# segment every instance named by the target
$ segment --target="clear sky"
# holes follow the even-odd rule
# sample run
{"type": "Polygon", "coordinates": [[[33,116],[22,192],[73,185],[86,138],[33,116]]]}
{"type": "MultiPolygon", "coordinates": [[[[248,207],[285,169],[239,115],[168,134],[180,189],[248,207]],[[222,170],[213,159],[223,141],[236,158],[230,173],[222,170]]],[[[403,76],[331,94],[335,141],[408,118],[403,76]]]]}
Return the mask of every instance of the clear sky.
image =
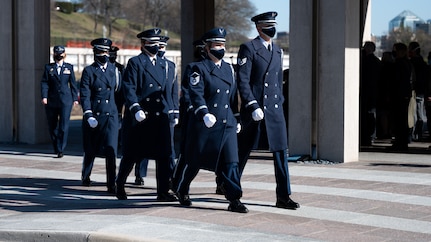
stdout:
{"type": "MultiPolygon", "coordinates": [[[[374,35],[378,35],[387,34],[389,22],[404,10],[409,10],[425,21],[431,18],[431,0],[371,0],[372,7],[371,16],[371,30],[374,35]]],[[[249,0],[257,7],[257,13],[261,13],[269,11],[278,11],[277,22],[278,22],[277,31],[289,31],[289,6],[290,0],[249,0]]],[[[252,36],[256,35],[256,31],[254,29],[251,33],[252,36]]]]}

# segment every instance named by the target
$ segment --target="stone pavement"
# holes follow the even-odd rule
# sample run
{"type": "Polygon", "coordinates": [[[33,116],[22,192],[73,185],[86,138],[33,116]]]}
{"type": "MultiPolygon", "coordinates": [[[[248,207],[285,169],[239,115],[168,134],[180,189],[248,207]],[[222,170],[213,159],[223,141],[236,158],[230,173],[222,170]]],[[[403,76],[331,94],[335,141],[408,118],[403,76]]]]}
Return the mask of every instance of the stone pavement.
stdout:
{"type": "Polygon", "coordinates": [[[156,202],[155,164],[150,160],[148,176],[143,187],[133,185],[134,175],[129,177],[129,185],[125,188],[129,195],[129,200],[120,201],[105,191],[105,168],[103,159],[96,159],[92,175],[93,187],[83,187],[80,183],[80,174],[82,155],[79,143],[79,128],[71,128],[70,144],[63,158],[58,159],[51,153],[50,145],[24,145],[0,144],[0,241],[236,241],[431,241],[431,158],[429,154],[410,154],[375,152],[361,152],[359,162],[325,165],[290,161],[289,166],[294,200],[302,204],[299,210],[283,210],[275,207],[275,186],[271,154],[255,151],[246,168],[242,181],[244,195],[242,200],[251,211],[245,215],[227,211],[228,204],[224,197],[215,194],[215,177],[213,173],[202,170],[192,184],[191,191],[192,207],[181,207],[178,203],[156,202]]]}

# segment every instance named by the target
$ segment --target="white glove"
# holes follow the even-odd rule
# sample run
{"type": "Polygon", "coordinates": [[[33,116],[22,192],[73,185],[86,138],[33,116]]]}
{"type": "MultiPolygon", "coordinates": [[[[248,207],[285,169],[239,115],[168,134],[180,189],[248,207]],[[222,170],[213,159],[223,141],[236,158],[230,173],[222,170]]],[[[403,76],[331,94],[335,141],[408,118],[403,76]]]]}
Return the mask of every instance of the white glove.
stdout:
{"type": "Polygon", "coordinates": [[[203,118],[205,125],[207,128],[211,128],[216,122],[217,121],[215,116],[213,114],[207,113],[209,114],[205,114],[205,116],[203,118]]]}
{"type": "Polygon", "coordinates": [[[93,128],[97,127],[98,123],[98,121],[93,117],[89,117],[87,120],[88,123],[91,128],[93,128]]]}
{"type": "Polygon", "coordinates": [[[240,123],[237,123],[237,126],[236,133],[240,133],[240,132],[242,128],[242,127],[240,123]]]}
{"type": "Polygon", "coordinates": [[[174,126],[178,125],[179,121],[179,119],[178,118],[174,118],[174,126]]]}
{"type": "Polygon", "coordinates": [[[139,110],[139,111],[135,113],[135,119],[139,122],[140,122],[146,119],[146,117],[145,113],[141,110],[139,110]]]}
{"type": "Polygon", "coordinates": [[[264,114],[261,108],[258,108],[252,112],[252,117],[254,121],[259,121],[263,119],[264,118],[264,114]]]}

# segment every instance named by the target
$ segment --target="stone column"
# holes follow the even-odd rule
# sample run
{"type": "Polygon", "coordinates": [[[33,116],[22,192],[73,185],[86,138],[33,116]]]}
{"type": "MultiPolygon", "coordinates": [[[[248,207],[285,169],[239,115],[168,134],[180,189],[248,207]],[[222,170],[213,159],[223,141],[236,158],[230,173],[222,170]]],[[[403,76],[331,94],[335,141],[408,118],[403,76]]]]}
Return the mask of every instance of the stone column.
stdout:
{"type": "Polygon", "coordinates": [[[307,1],[291,1],[291,27],[290,48],[291,52],[290,65],[289,96],[290,114],[289,141],[291,154],[313,154],[313,158],[330,160],[338,162],[357,161],[359,152],[358,142],[359,124],[359,57],[360,35],[360,2],[345,0],[324,1],[318,0],[311,0],[307,1]],[[301,26],[301,30],[294,31],[295,26],[301,26]]]}
{"type": "Polygon", "coordinates": [[[214,27],[214,0],[192,0],[194,1],[186,0],[181,0],[181,66],[181,70],[184,70],[185,66],[194,60],[193,53],[193,41],[200,38],[204,33],[214,27]]]}
{"type": "Polygon", "coordinates": [[[50,0],[8,0],[2,2],[2,6],[0,9],[2,33],[10,33],[6,36],[2,34],[1,38],[2,48],[5,55],[0,57],[0,70],[2,99],[0,123],[0,141],[4,142],[35,143],[45,142],[49,140],[45,114],[43,107],[40,101],[40,81],[43,69],[45,63],[49,62],[50,30],[50,0]]]}

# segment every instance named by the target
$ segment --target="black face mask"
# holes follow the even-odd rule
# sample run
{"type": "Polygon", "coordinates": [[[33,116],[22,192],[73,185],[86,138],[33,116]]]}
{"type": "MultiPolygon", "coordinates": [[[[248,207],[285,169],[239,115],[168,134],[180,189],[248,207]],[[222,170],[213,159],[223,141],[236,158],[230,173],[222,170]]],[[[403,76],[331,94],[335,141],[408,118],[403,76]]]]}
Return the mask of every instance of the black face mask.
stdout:
{"type": "Polygon", "coordinates": [[[158,51],[157,54],[157,56],[162,57],[165,55],[165,51],[158,51]]]}
{"type": "Polygon", "coordinates": [[[54,55],[54,59],[57,61],[59,61],[63,59],[64,57],[60,55],[54,55]]]}
{"type": "Polygon", "coordinates": [[[225,49],[210,49],[210,53],[215,57],[220,60],[224,57],[225,51],[225,49]]]}
{"type": "Polygon", "coordinates": [[[262,31],[263,33],[271,38],[273,38],[274,37],[276,32],[276,28],[275,27],[272,27],[268,28],[262,28],[262,31]]]}
{"type": "Polygon", "coordinates": [[[101,64],[104,64],[108,62],[109,58],[109,56],[105,55],[100,55],[96,54],[95,56],[95,60],[101,64]]]}
{"type": "Polygon", "coordinates": [[[155,45],[145,45],[145,49],[150,53],[154,55],[157,54],[159,47],[157,44],[155,45]]]}

